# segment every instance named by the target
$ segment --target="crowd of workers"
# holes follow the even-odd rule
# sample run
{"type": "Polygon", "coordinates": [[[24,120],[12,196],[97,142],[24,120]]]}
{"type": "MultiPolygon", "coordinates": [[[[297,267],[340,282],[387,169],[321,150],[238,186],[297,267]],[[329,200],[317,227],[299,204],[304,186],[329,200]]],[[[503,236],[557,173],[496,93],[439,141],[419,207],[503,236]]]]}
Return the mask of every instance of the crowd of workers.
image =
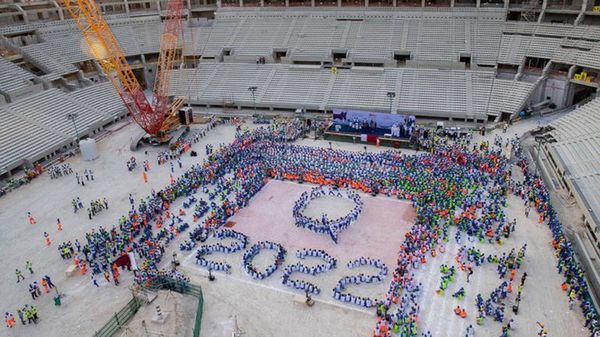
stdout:
{"type": "MultiPolygon", "coordinates": [[[[525,176],[523,183],[515,183],[511,178],[508,162],[499,148],[485,143],[471,148],[465,143],[429,142],[427,153],[411,156],[403,155],[396,151],[386,151],[378,153],[362,153],[295,145],[285,142],[301,135],[298,123],[276,125],[238,134],[232,144],[218,147],[203,163],[194,165],[159,191],[154,191],[127,214],[120,218],[118,224],[109,229],[91,230],[85,237],[82,262],[90,265],[94,275],[101,273],[112,273],[116,284],[118,269],[114,261],[128,253],[133,253],[142,261],[137,265],[136,279],[144,283],[159,272],[158,264],[163,256],[165,245],[189,226],[169,209],[177,197],[189,197],[206,185],[216,185],[208,215],[198,225],[205,228],[218,228],[263,187],[267,178],[314,182],[325,185],[362,190],[366,193],[381,194],[410,200],[416,210],[417,220],[405,237],[398,254],[397,264],[392,270],[392,281],[384,298],[379,300],[356,297],[343,293],[344,287],[351,283],[381,281],[385,275],[381,267],[379,275],[349,277],[336,286],[335,298],[367,307],[377,307],[378,321],[374,332],[375,336],[388,336],[393,332],[416,337],[422,287],[414,278],[414,270],[442,251],[444,242],[448,240],[448,227],[453,225],[470,240],[501,244],[514,229],[502,210],[509,190],[520,196],[540,213],[540,223],[548,224],[553,234],[553,244],[559,259],[557,270],[565,275],[566,293],[579,299],[590,331],[598,330],[597,312],[591,302],[581,268],[575,259],[574,252],[550,203],[548,192],[540,178],[530,171],[517,144],[515,153],[525,176]]],[[[263,279],[275,271],[286,254],[282,246],[272,242],[260,242],[250,248],[243,258],[244,270],[254,278],[263,279]],[[273,249],[276,253],[275,263],[264,271],[258,271],[252,265],[252,258],[262,249],[273,249]]],[[[466,260],[482,261],[476,252],[468,252],[466,260]]],[[[504,286],[495,294],[502,298],[504,286]]],[[[508,262],[499,257],[500,266],[508,262]]],[[[512,264],[516,263],[519,257],[517,253],[512,264]]]]}
{"type": "Polygon", "coordinates": [[[358,217],[362,211],[363,205],[361,198],[356,192],[349,190],[343,192],[338,189],[326,188],[319,186],[301,194],[300,198],[295,202],[292,213],[297,227],[304,228],[317,233],[322,234],[329,235],[336,244],[338,241],[338,233],[348,228],[358,217]],[[329,219],[326,214],[322,214],[321,219],[312,218],[303,214],[304,211],[310,202],[325,196],[330,196],[340,198],[344,198],[352,201],[354,206],[346,215],[336,219],[329,219]]]}

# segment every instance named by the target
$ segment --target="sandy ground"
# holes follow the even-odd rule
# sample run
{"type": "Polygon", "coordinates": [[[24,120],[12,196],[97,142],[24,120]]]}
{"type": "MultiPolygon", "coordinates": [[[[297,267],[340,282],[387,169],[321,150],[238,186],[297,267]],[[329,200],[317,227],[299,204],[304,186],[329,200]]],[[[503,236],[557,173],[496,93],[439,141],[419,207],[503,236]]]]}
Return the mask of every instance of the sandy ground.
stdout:
{"type": "Polygon", "coordinates": [[[192,296],[179,294],[171,291],[161,290],[156,293],[157,297],[151,303],[142,305],[138,311],[116,336],[121,337],[172,336],[191,336],[195,319],[198,302],[197,298],[192,296]],[[152,321],[156,316],[158,306],[164,318],[164,324],[152,321]]]}
{"type": "MultiPolygon", "coordinates": [[[[82,162],[78,156],[69,160],[75,171],[94,170],[95,180],[82,187],[76,184],[74,175],[52,180],[45,174],[32,182],[0,199],[0,251],[4,271],[0,276],[0,310],[14,312],[28,302],[39,306],[40,320],[38,326],[22,326],[19,322],[14,329],[0,328],[0,336],[90,336],[130,299],[131,273],[122,273],[123,283],[118,287],[99,281],[100,288],[93,287],[89,276],[78,275],[67,279],[64,272],[67,266],[56,250],[57,244],[64,241],[82,240],[85,232],[101,225],[109,228],[129,207],[127,197],[130,192],[138,199],[168,183],[170,170],[168,165],[156,166],[157,148],[146,148],[152,167],[147,185],[143,183],[141,168],[130,174],[124,164],[133,155],[129,150],[129,137],[138,127],[129,125],[102,140],[98,145],[100,158],[92,162],[82,162]],[[33,302],[27,290],[27,285],[45,274],[50,275],[64,297],[62,306],[56,307],[48,294],[33,302]],[[84,213],[73,214],[69,201],[78,196],[87,204],[92,199],[107,197],[110,208],[90,221],[84,213]],[[27,278],[24,282],[16,283],[15,268],[22,269],[27,278]],[[25,260],[32,260],[35,274],[30,276],[25,269],[25,260]],[[38,220],[36,225],[28,225],[26,215],[29,210],[38,220]],[[46,248],[43,239],[44,230],[50,234],[52,245],[46,248]],[[56,230],[56,218],[61,219],[65,229],[61,232],[56,230]]],[[[223,336],[235,315],[241,329],[247,332],[246,336],[368,336],[375,322],[374,313],[355,306],[335,301],[328,292],[337,279],[347,272],[345,261],[361,255],[385,258],[394,254],[406,224],[393,229],[384,223],[361,223],[361,219],[369,219],[369,206],[353,226],[341,234],[339,247],[311,232],[299,232],[297,241],[293,233],[298,230],[284,219],[291,216],[291,204],[261,201],[258,207],[283,217],[280,222],[274,216],[254,215],[258,222],[244,223],[244,219],[267,193],[262,192],[237,217],[235,230],[248,231],[252,243],[263,238],[280,242],[292,253],[298,247],[321,245],[341,262],[335,273],[328,273],[309,279],[322,287],[324,293],[314,298],[318,301],[312,309],[293,301],[298,292],[279,284],[280,271],[265,281],[255,281],[241,272],[241,254],[222,255],[224,260],[232,258],[233,274],[217,274],[217,281],[208,283],[204,271],[193,263],[194,252],[180,255],[193,280],[203,286],[205,300],[202,336],[223,336]],[[367,244],[351,245],[352,238],[360,235],[362,229],[368,236],[367,244]],[[377,238],[384,240],[391,243],[378,247],[377,238]],[[385,226],[386,231],[369,230],[376,226],[385,226]],[[279,231],[261,229],[268,224],[279,231]]],[[[561,276],[557,274],[548,229],[533,222],[537,216],[534,211],[526,220],[520,201],[510,197],[507,213],[518,220],[517,231],[503,247],[482,245],[480,249],[502,251],[529,243],[524,269],[529,274],[519,315],[515,317],[516,327],[511,336],[532,336],[535,332],[535,320],[541,320],[548,326],[551,336],[586,336],[580,312],[568,312],[566,295],[560,290],[561,276]]],[[[493,266],[485,266],[476,270],[471,283],[466,288],[468,297],[462,301],[469,311],[469,319],[456,318],[450,309],[458,302],[447,293],[443,297],[435,294],[439,281],[439,263],[452,263],[458,246],[450,242],[445,254],[441,254],[415,276],[426,286],[422,298],[421,328],[431,329],[435,337],[459,337],[463,335],[465,326],[474,319],[474,296],[479,292],[486,295],[500,283],[493,266]]],[[[218,127],[193,147],[201,156],[183,158],[183,169],[175,168],[175,176],[204,158],[204,144],[216,145],[233,140],[234,128],[228,125],[218,127]]],[[[385,219],[394,214],[396,207],[377,206],[387,202],[404,207],[401,201],[364,196],[366,203],[372,201],[375,208],[389,213],[382,213],[381,217],[385,219]]],[[[484,326],[476,326],[476,336],[500,336],[500,325],[487,319],[484,326]]],[[[506,136],[524,132],[536,126],[537,120],[528,120],[510,128],[506,136]]],[[[335,148],[364,152],[362,144],[332,143],[335,148]]],[[[322,140],[305,139],[298,142],[305,145],[329,147],[329,142],[322,140]]],[[[308,186],[277,182],[289,185],[289,190],[299,194],[308,186]]],[[[450,287],[466,286],[465,276],[461,275],[450,287]]],[[[270,255],[261,253],[256,262],[267,261],[270,255]]],[[[144,160],[143,150],[133,153],[140,162],[144,160]]],[[[360,286],[367,293],[384,288],[383,284],[373,289],[360,286]]],[[[367,151],[380,151],[388,149],[368,146],[367,151]]],[[[294,263],[296,258],[289,254],[286,263],[294,263]]],[[[172,206],[179,209],[181,200],[172,206]]],[[[491,140],[495,132],[484,137],[491,140]]],[[[177,248],[174,241],[169,249],[177,248]]],[[[185,233],[179,240],[188,239],[185,233]]]]}

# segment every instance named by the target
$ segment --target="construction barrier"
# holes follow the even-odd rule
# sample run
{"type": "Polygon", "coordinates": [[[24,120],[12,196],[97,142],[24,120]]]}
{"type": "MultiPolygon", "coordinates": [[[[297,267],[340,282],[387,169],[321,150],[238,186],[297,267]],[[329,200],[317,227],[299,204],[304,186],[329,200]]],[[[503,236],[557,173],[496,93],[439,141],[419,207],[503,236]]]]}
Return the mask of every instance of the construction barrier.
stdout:
{"type": "Polygon", "coordinates": [[[115,335],[135,314],[138,310],[140,308],[141,304],[136,298],[132,298],[119,312],[115,313],[113,317],[99,330],[94,334],[94,337],[111,337],[115,335]]]}
{"type": "Polygon", "coordinates": [[[182,294],[194,296],[198,299],[198,303],[196,316],[192,336],[195,337],[199,337],[200,335],[203,312],[203,303],[204,303],[202,290],[200,286],[183,281],[174,279],[169,277],[156,277],[145,284],[146,288],[152,290],[171,290],[182,294]]]}

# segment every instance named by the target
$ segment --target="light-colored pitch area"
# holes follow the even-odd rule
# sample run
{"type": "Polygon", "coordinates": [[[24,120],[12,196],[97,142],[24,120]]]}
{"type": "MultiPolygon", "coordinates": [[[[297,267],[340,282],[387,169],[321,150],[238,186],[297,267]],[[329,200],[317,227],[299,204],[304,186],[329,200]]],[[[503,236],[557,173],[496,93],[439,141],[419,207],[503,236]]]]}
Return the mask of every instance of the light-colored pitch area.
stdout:
{"type": "MultiPolygon", "coordinates": [[[[414,222],[415,212],[409,202],[383,197],[373,197],[363,193],[359,194],[364,204],[363,209],[357,220],[346,229],[339,232],[338,244],[334,243],[328,235],[320,234],[295,226],[292,211],[294,204],[303,192],[311,190],[315,185],[305,184],[283,181],[271,180],[252,200],[250,204],[230,219],[237,224],[232,228],[249,236],[251,242],[268,240],[280,243],[291,253],[296,249],[309,248],[325,250],[332,256],[338,259],[338,268],[345,269],[345,263],[352,259],[363,257],[381,259],[390,269],[395,265],[399,245],[403,242],[406,233],[414,222]]],[[[337,198],[317,198],[310,203],[304,214],[319,219],[321,214],[336,214],[336,208],[345,207],[345,200],[337,198]]]]}
{"type": "MultiPolygon", "coordinates": [[[[240,322],[250,321],[242,328],[247,328],[251,335],[272,336],[320,336],[328,330],[351,335],[364,336],[369,334],[374,320],[373,310],[335,300],[331,291],[343,276],[378,274],[378,269],[371,267],[347,268],[347,262],[362,257],[382,260],[390,270],[384,282],[348,286],[346,291],[358,296],[379,299],[385,295],[391,281],[391,274],[396,263],[397,249],[413,222],[415,214],[411,204],[405,201],[360,193],[364,206],[357,220],[347,229],[339,233],[339,243],[335,244],[329,236],[315,233],[295,226],[292,211],[295,202],[303,192],[310,190],[314,185],[274,180],[270,180],[248,205],[229,220],[235,222],[233,229],[249,236],[249,245],[266,240],[280,243],[288,251],[285,260],[276,272],[265,280],[254,280],[242,270],[242,252],[230,254],[210,254],[205,259],[226,262],[232,266],[231,274],[214,273],[218,280],[206,285],[206,322],[201,333],[205,336],[221,336],[231,315],[237,315],[240,322]],[[311,266],[324,263],[320,258],[298,259],[295,255],[296,249],[323,249],[337,260],[337,267],[330,271],[314,276],[294,272],[289,278],[311,282],[321,289],[321,294],[313,296],[317,304],[309,310],[294,300],[294,295],[303,298],[304,292],[281,284],[284,266],[299,263],[311,266]],[[286,324],[257,325],[252,317],[246,316],[244,302],[257,308],[259,312],[266,310],[264,317],[269,317],[267,307],[274,305],[265,303],[251,303],[250,298],[261,293],[260,300],[277,298],[277,307],[281,314],[273,316],[273,322],[290,319],[286,324]],[[212,288],[229,287],[229,284],[236,285],[234,290],[219,293],[218,303],[212,302],[212,288]],[[224,303],[240,301],[238,309],[226,309],[224,303]],[[293,321],[297,314],[306,319],[302,324],[293,321]],[[221,309],[210,309],[214,305],[221,309]]],[[[323,213],[330,215],[340,214],[340,208],[349,210],[347,200],[331,197],[321,197],[312,201],[304,214],[317,218],[323,213]]],[[[195,251],[184,259],[183,268],[191,274],[206,275],[206,271],[195,264],[195,251]]],[[[252,261],[258,270],[274,262],[272,251],[264,250],[252,261]]],[[[215,244],[219,239],[212,238],[203,244],[215,244]]]]}

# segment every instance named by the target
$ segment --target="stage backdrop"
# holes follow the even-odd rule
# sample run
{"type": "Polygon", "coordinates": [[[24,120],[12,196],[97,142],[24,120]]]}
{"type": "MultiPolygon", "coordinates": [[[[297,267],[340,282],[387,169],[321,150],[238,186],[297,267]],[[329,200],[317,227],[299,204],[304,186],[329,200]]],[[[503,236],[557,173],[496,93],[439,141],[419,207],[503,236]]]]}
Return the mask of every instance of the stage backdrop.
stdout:
{"type": "Polygon", "coordinates": [[[414,120],[415,116],[408,116],[396,114],[372,112],[349,110],[333,110],[333,119],[334,123],[349,125],[353,120],[364,121],[370,121],[374,120],[377,124],[377,127],[387,129],[391,128],[394,124],[403,125],[406,119],[410,120],[414,120]]]}

